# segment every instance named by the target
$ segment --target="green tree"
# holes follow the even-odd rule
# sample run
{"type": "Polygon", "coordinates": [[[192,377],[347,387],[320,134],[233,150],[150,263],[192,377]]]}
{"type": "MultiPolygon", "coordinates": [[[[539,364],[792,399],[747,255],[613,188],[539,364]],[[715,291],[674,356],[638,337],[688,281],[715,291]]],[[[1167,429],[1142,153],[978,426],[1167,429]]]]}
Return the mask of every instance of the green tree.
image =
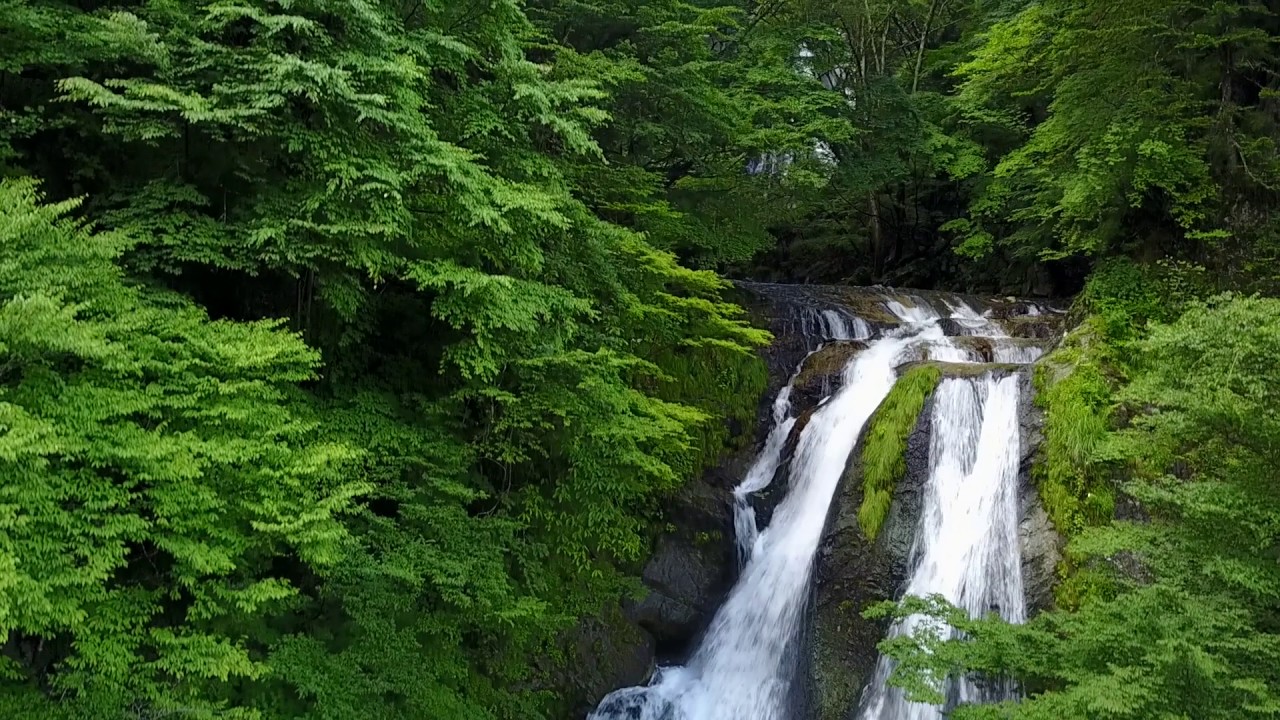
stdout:
{"type": "Polygon", "coordinates": [[[991,28],[975,54],[957,70],[963,82],[955,99],[969,126],[992,135],[1018,133],[1022,139],[1004,149],[972,205],[970,217],[951,226],[961,234],[960,252],[979,257],[1001,246],[1026,260],[1125,253],[1153,261],[1166,255],[1214,263],[1224,274],[1258,269],[1255,258],[1273,256],[1274,228],[1260,207],[1274,201],[1280,169],[1276,159],[1277,122],[1271,107],[1277,88],[1274,10],[1252,0],[1204,4],[1172,0],[1125,3],[1036,2],[991,28]]]}
{"type": "Polygon", "coordinates": [[[132,241],[119,233],[95,233],[65,217],[74,204],[40,205],[31,181],[0,182],[0,240],[6,249],[0,267],[0,460],[5,478],[0,540],[0,615],[5,639],[0,705],[7,717],[145,717],[178,711],[207,715],[223,710],[237,718],[228,688],[267,672],[262,622],[287,610],[298,597],[297,573],[332,565],[341,557],[346,533],[338,517],[364,485],[344,479],[343,469],[355,455],[350,447],[324,439],[297,383],[313,378],[319,357],[278,323],[217,323],[178,295],[127,283],[114,262],[132,241]]]}
{"type": "MultiPolygon", "coordinates": [[[[0,102],[6,173],[40,177],[54,198],[85,197],[79,214],[131,240],[110,270],[140,287],[169,288],[218,319],[230,353],[284,342],[241,333],[293,330],[289,337],[307,370],[278,376],[311,436],[261,436],[283,448],[343,448],[341,459],[322,468],[361,489],[361,499],[332,530],[344,539],[320,562],[262,548],[253,560],[289,581],[290,596],[241,611],[253,635],[252,666],[224,685],[192,683],[181,697],[190,713],[222,709],[248,717],[537,718],[562,702],[557,681],[573,658],[556,657],[562,632],[616,604],[648,547],[662,497],[715,458],[726,441],[725,418],[750,419],[764,377],[750,347],[766,339],[719,297],[725,283],[709,273],[689,271],[635,230],[608,223],[581,200],[590,168],[606,172],[591,132],[608,119],[596,79],[534,62],[542,43],[519,3],[275,3],[246,0],[147,2],[128,7],[21,0],[0,6],[0,102]]],[[[115,697],[140,714],[176,709],[179,702],[124,688],[115,697]]],[[[150,581],[155,594],[183,596],[192,581],[161,566],[150,581]]],[[[176,333],[150,314],[121,312],[142,339],[176,333]]],[[[68,652],[36,628],[28,640],[62,663],[68,652]]],[[[144,682],[145,653],[107,673],[144,682]]],[[[102,717],[96,706],[59,703],[67,717],[102,717]]],[[[36,675],[12,686],[31,698],[47,687],[36,675]]],[[[175,634],[201,630],[198,621],[165,616],[175,634]]],[[[312,514],[278,502],[268,508],[296,520],[312,514]]],[[[265,424],[276,411],[243,410],[265,424]]]]}

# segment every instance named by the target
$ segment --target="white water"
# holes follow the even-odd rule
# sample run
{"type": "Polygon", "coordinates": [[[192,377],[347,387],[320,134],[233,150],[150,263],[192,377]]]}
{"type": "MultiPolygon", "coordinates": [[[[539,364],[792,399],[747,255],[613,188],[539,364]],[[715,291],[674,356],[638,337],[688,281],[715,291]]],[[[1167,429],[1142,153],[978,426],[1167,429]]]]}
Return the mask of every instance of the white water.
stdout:
{"type": "MultiPolygon", "coordinates": [[[[759,536],[755,511],[750,502],[751,495],[768,487],[776,475],[787,440],[797,420],[791,413],[791,395],[794,383],[804,364],[802,360],[775,399],[772,408],[772,426],[763,446],[744,479],[733,491],[735,537],[740,566],[744,566],[753,553],[759,536]]],[[[816,341],[819,348],[824,341],[865,340],[871,337],[872,329],[868,323],[860,318],[829,309],[816,314],[816,322],[808,312],[802,322],[802,331],[811,348],[816,341]]]]}
{"type": "Polygon", "coordinates": [[[822,315],[827,333],[831,339],[844,340],[852,339],[863,340],[871,337],[872,331],[868,323],[861,318],[840,313],[834,310],[824,310],[822,315]]]}
{"type": "MultiPolygon", "coordinates": [[[[1021,574],[1016,488],[1020,444],[1017,411],[1020,390],[1016,376],[1002,379],[946,379],[935,392],[930,453],[930,477],[912,556],[913,568],[905,594],[920,596],[940,594],[975,617],[993,611],[1011,622],[1024,622],[1026,613],[1021,574]]],[[[879,658],[874,677],[863,698],[860,720],[941,720],[942,708],[905,701],[901,691],[886,684],[893,667],[892,660],[879,658]]],[[[970,681],[951,682],[948,693],[950,703],[997,699],[989,692],[984,697],[970,681]]],[[[891,637],[910,632],[928,620],[913,616],[891,628],[891,637]]]]}
{"type": "Polygon", "coordinates": [[[775,400],[772,415],[773,425],[766,439],[764,446],[750,468],[745,478],[733,491],[735,536],[740,566],[744,566],[753,554],[759,536],[755,511],[750,502],[750,495],[768,487],[776,474],[786,442],[797,420],[791,413],[791,393],[796,371],[775,400]]]}

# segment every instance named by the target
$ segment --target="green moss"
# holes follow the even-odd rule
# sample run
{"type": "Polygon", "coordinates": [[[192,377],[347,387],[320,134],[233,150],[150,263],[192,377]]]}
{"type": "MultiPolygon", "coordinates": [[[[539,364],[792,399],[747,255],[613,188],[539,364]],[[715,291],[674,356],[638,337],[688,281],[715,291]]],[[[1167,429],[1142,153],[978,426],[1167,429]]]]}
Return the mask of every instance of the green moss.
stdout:
{"type": "Polygon", "coordinates": [[[736,449],[751,442],[760,400],[768,385],[768,369],[762,358],[757,354],[712,345],[665,353],[652,360],[666,375],[655,390],[662,399],[693,406],[709,416],[696,430],[692,448],[681,457],[668,460],[683,477],[691,478],[717,463],[725,451],[736,449]]]}
{"type": "MultiPolygon", "coordinates": [[[[1034,475],[1044,507],[1057,530],[1069,539],[1089,528],[1107,524],[1115,517],[1116,489],[1098,461],[1098,451],[1109,430],[1117,368],[1112,345],[1107,341],[1107,327],[1103,318],[1091,317],[1066,336],[1061,346],[1043,359],[1035,373],[1036,401],[1045,411],[1044,443],[1040,460],[1035,466],[1034,475]]],[[[1107,584],[1103,574],[1078,567],[1078,560],[1068,556],[1058,569],[1062,580],[1054,592],[1059,606],[1070,609],[1099,596],[1107,584]]]]}
{"type": "Polygon", "coordinates": [[[980,363],[931,361],[910,362],[901,366],[900,370],[905,373],[918,368],[936,368],[943,378],[979,378],[993,372],[998,373],[1014,373],[1024,366],[1014,363],[980,363]]]}
{"type": "Polygon", "coordinates": [[[905,456],[907,440],[916,423],[927,398],[942,378],[942,371],[936,366],[920,365],[909,370],[899,379],[872,418],[861,455],[864,496],[858,512],[859,524],[866,538],[873,540],[877,537],[889,510],[895,485],[907,470],[905,456]]]}
{"type": "Polygon", "coordinates": [[[1036,373],[1037,402],[1045,411],[1045,437],[1043,462],[1036,467],[1042,501],[1058,531],[1069,537],[1087,527],[1109,522],[1114,512],[1114,491],[1092,464],[1093,455],[1107,434],[1113,384],[1108,375],[1110,350],[1102,338],[1095,320],[1090,320],[1069,335],[1061,347],[1045,358],[1036,373]]]}
{"type": "Polygon", "coordinates": [[[718,543],[723,539],[723,534],[718,531],[702,531],[695,534],[695,544],[699,546],[706,546],[718,543]]]}

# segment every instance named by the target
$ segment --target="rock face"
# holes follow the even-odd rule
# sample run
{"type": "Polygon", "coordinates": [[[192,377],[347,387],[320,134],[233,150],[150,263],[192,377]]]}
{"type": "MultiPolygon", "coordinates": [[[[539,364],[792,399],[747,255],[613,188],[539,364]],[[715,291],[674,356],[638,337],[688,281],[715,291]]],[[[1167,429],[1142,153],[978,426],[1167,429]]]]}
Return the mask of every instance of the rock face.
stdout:
{"type": "Polygon", "coordinates": [[[603,617],[584,619],[565,639],[565,651],[580,661],[557,678],[556,687],[565,697],[582,699],[566,709],[573,717],[583,717],[590,709],[590,703],[618,687],[642,684],[654,670],[655,641],[650,635],[623,617],[618,607],[603,617]]]}
{"type": "Polygon", "coordinates": [[[815,407],[825,398],[833,394],[843,381],[843,369],[855,356],[866,348],[866,343],[859,341],[836,341],[824,345],[804,359],[793,385],[792,398],[793,411],[801,414],[815,407]]]}
{"type": "Polygon", "coordinates": [[[818,720],[844,720],[856,704],[859,694],[872,675],[877,657],[876,646],[888,630],[888,623],[865,620],[860,613],[871,604],[896,598],[906,580],[909,557],[928,475],[932,404],[929,399],[923,409],[906,445],[907,473],[895,486],[893,503],[876,542],[868,543],[858,523],[857,512],[864,496],[857,450],[852,456],[832,504],[831,515],[816,559],[811,653],[813,672],[813,716],[818,720]]]}
{"type": "Polygon", "coordinates": [[[1019,412],[1019,422],[1021,437],[1021,454],[1019,468],[1020,541],[1021,545],[1023,582],[1029,616],[1051,608],[1053,604],[1053,590],[1057,580],[1056,569],[1062,558],[1062,538],[1053,526],[1041,501],[1032,474],[1033,466],[1042,452],[1044,415],[1035,403],[1031,367],[1019,372],[1021,385],[1019,412]]]}
{"type": "Polygon", "coordinates": [[[708,474],[701,482],[689,484],[670,505],[666,516],[675,530],[659,538],[641,576],[649,593],[638,602],[624,605],[628,617],[654,638],[657,655],[661,658],[682,658],[691,640],[700,632],[731,585],[736,567],[736,555],[730,489],[745,472],[752,459],[753,449],[748,448],[708,474]]]}

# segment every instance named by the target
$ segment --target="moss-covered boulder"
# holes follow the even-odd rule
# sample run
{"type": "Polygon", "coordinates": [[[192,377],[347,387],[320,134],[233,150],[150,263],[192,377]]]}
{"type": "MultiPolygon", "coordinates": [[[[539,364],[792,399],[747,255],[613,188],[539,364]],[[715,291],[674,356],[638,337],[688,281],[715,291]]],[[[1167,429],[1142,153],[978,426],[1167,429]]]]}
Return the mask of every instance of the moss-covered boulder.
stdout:
{"type": "Polygon", "coordinates": [[[1021,449],[1019,468],[1019,536],[1023,585],[1028,614],[1033,615],[1051,608],[1055,605],[1054,591],[1059,581],[1058,568],[1063,556],[1064,539],[1053,523],[1040,496],[1036,481],[1037,466],[1044,459],[1044,413],[1037,403],[1033,385],[1034,367],[1024,367],[1018,371],[1021,387],[1019,410],[1020,445],[1021,449]]]}
{"type": "Polygon", "coordinates": [[[861,447],[860,465],[864,494],[857,513],[859,525],[868,541],[875,541],[888,514],[896,484],[908,472],[907,443],[910,435],[917,424],[926,400],[933,392],[943,375],[937,363],[922,363],[903,373],[871,419],[861,447]]]}
{"type": "Polygon", "coordinates": [[[1058,313],[1039,315],[1018,315],[998,320],[999,324],[1010,337],[1046,340],[1061,337],[1066,320],[1066,316],[1058,313]]]}
{"type": "Polygon", "coordinates": [[[562,638],[560,651],[565,654],[565,662],[556,664],[559,669],[553,672],[554,685],[566,701],[561,709],[571,717],[584,717],[598,699],[618,687],[641,685],[647,681],[655,669],[655,642],[651,636],[623,615],[620,608],[615,605],[607,608],[600,616],[584,618],[562,638]]]}
{"type": "Polygon", "coordinates": [[[643,568],[642,579],[647,592],[639,601],[625,603],[628,617],[655,640],[655,649],[660,657],[680,657],[709,620],[733,581],[736,567],[736,554],[730,489],[745,474],[754,453],[754,448],[747,448],[731,455],[699,481],[687,485],[668,503],[664,515],[670,529],[656,540],[652,554],[643,568]]]}

